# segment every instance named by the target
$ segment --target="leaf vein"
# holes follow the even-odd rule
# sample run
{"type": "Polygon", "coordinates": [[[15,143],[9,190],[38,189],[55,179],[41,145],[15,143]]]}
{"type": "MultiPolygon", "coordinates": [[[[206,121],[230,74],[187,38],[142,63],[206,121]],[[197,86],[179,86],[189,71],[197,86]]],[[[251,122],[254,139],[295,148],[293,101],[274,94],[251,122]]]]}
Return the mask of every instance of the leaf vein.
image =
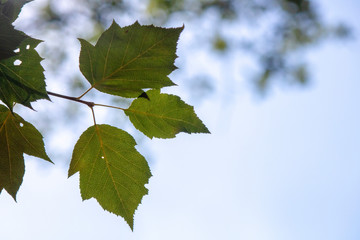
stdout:
{"type": "Polygon", "coordinates": [[[118,188],[116,186],[114,178],[112,172],[110,168],[108,158],[107,160],[107,155],[105,152],[104,146],[103,145],[103,141],[101,135],[100,130],[97,125],[95,125],[96,133],[97,133],[100,144],[100,150],[102,150],[107,169],[108,171],[112,182],[118,197],[119,198],[122,205],[123,206],[126,217],[126,219],[130,219],[129,216],[130,215],[126,210],[125,205],[120,193],[119,192],[118,188]]]}
{"type": "MultiPolygon", "coordinates": [[[[126,66],[142,57],[145,54],[159,44],[165,40],[168,35],[167,33],[164,37],[156,42],[151,46],[147,49],[143,51],[145,52],[140,53],[131,60],[124,64],[122,62],[122,65],[117,69],[109,75],[106,77],[100,80],[99,82],[103,81],[109,78],[118,72],[124,69],[126,66]]],[[[126,54],[124,54],[124,56],[123,61],[124,59],[126,54]]],[[[130,40],[132,36],[133,35],[131,35],[130,40]]]]}

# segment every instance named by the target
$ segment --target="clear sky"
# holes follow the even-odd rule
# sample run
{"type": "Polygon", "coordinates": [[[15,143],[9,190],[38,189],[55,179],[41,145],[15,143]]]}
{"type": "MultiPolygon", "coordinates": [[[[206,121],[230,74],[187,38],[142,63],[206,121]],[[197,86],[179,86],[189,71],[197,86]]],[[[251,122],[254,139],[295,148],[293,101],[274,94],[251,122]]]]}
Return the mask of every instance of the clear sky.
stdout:
{"type": "Polygon", "coordinates": [[[103,211],[95,200],[81,201],[78,185],[78,174],[67,180],[67,169],[51,166],[34,158],[27,158],[24,182],[18,194],[18,203],[14,202],[10,196],[4,192],[0,195],[0,239],[9,240],[35,239],[39,240],[98,239],[196,240],[200,239],[259,240],[339,240],[360,240],[360,126],[359,92],[360,88],[360,28],[359,23],[360,3],[356,1],[329,1],[321,0],[320,5],[326,19],[330,21],[344,20],[353,26],[355,38],[346,42],[329,42],[318,47],[308,56],[314,82],[305,89],[286,90],[276,89],[263,101],[254,98],[250,91],[235,97],[231,106],[227,107],[215,97],[207,99],[199,106],[189,100],[212,133],[211,135],[193,135],[181,134],[174,140],[153,140],[149,143],[155,160],[151,167],[153,176],[148,186],[150,195],[145,196],[135,215],[134,233],[128,227],[123,219],[103,211]]]}

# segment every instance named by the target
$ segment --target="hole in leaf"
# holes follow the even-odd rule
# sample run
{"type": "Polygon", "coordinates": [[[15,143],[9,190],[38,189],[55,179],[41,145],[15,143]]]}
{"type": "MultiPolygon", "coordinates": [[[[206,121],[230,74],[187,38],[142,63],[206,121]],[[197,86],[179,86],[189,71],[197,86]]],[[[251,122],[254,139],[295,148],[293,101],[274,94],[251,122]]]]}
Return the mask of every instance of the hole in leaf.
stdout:
{"type": "Polygon", "coordinates": [[[15,66],[17,66],[21,65],[22,61],[20,60],[15,60],[14,63],[15,66]]]}
{"type": "Polygon", "coordinates": [[[102,159],[104,159],[104,156],[101,156],[102,159]]]}
{"type": "Polygon", "coordinates": [[[20,51],[20,49],[18,48],[14,50],[15,53],[19,53],[20,51]]]}
{"type": "Polygon", "coordinates": [[[20,123],[20,127],[23,127],[25,125],[22,123],[20,123]]]}
{"type": "Polygon", "coordinates": [[[27,45],[26,48],[27,50],[30,49],[30,45],[27,45]]]}

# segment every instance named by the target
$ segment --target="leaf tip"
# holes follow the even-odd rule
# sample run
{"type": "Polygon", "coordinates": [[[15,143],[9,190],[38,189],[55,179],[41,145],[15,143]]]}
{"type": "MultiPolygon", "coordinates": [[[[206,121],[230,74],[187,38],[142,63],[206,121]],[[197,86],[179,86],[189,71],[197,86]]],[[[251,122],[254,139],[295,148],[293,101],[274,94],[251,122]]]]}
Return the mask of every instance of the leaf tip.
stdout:
{"type": "Polygon", "coordinates": [[[68,171],[68,178],[72,177],[77,171],[75,170],[70,167],[68,171]]]}
{"type": "Polygon", "coordinates": [[[207,134],[211,134],[211,133],[208,128],[204,125],[205,128],[203,133],[207,134]]]}
{"type": "Polygon", "coordinates": [[[129,220],[125,219],[130,228],[133,233],[134,229],[134,222],[132,218],[131,221],[127,221],[129,220]]]}
{"type": "Polygon", "coordinates": [[[89,42],[82,38],[77,38],[81,45],[86,44],[91,44],[89,42]]]}
{"type": "Polygon", "coordinates": [[[7,190],[10,195],[14,200],[17,204],[17,198],[16,197],[18,189],[15,191],[11,191],[7,190]]]}

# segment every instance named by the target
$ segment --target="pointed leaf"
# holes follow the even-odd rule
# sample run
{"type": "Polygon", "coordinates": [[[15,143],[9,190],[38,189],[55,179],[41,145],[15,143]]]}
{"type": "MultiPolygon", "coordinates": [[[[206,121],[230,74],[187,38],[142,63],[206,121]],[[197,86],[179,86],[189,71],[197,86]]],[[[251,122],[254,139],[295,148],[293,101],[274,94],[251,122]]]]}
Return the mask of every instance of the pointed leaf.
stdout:
{"type": "Polygon", "coordinates": [[[136,143],[132,136],[126,132],[117,128],[107,125],[96,125],[87,129],[81,136],[75,146],[69,171],[69,177],[79,171],[80,173],[80,183],[81,193],[83,200],[89,199],[94,197],[104,209],[117,215],[123,216],[133,230],[133,215],[142,198],[148,191],[144,186],[148,181],[151,176],[150,170],[146,161],[142,155],[136,151],[135,147],[136,143]]]}
{"type": "Polygon", "coordinates": [[[151,90],[147,92],[147,94],[150,100],[142,98],[135,99],[127,110],[125,110],[126,115],[129,116],[130,120],[136,128],[150,138],[156,137],[159,138],[173,138],[178,132],[193,133],[209,133],[209,131],[195,113],[193,107],[182,101],[178,96],[166,94],[161,94],[159,90],[151,90]]]}
{"type": "Polygon", "coordinates": [[[42,41],[30,38],[23,40],[19,47],[20,51],[17,55],[0,61],[0,98],[11,110],[15,102],[31,108],[31,102],[41,99],[49,99],[46,90],[46,86],[44,78],[43,69],[40,63],[42,59],[34,48],[42,41]]]}
{"type": "Polygon", "coordinates": [[[24,160],[23,155],[24,153],[30,155],[41,158],[50,162],[51,162],[45,151],[43,137],[34,126],[24,120],[18,115],[13,113],[3,105],[0,105],[0,193],[4,188],[16,201],[16,195],[22,182],[25,169],[24,168],[24,160]]]}
{"type": "Polygon", "coordinates": [[[121,28],[114,21],[110,28],[104,32],[98,41],[95,47],[81,38],[80,69],[93,88],[105,93],[126,97],[137,97],[147,88],[160,88],[166,86],[170,86],[175,84],[167,77],[175,68],[174,64],[177,42],[180,34],[183,28],[165,28],[150,26],[142,26],[137,22],[130,26],[121,28]]]}

